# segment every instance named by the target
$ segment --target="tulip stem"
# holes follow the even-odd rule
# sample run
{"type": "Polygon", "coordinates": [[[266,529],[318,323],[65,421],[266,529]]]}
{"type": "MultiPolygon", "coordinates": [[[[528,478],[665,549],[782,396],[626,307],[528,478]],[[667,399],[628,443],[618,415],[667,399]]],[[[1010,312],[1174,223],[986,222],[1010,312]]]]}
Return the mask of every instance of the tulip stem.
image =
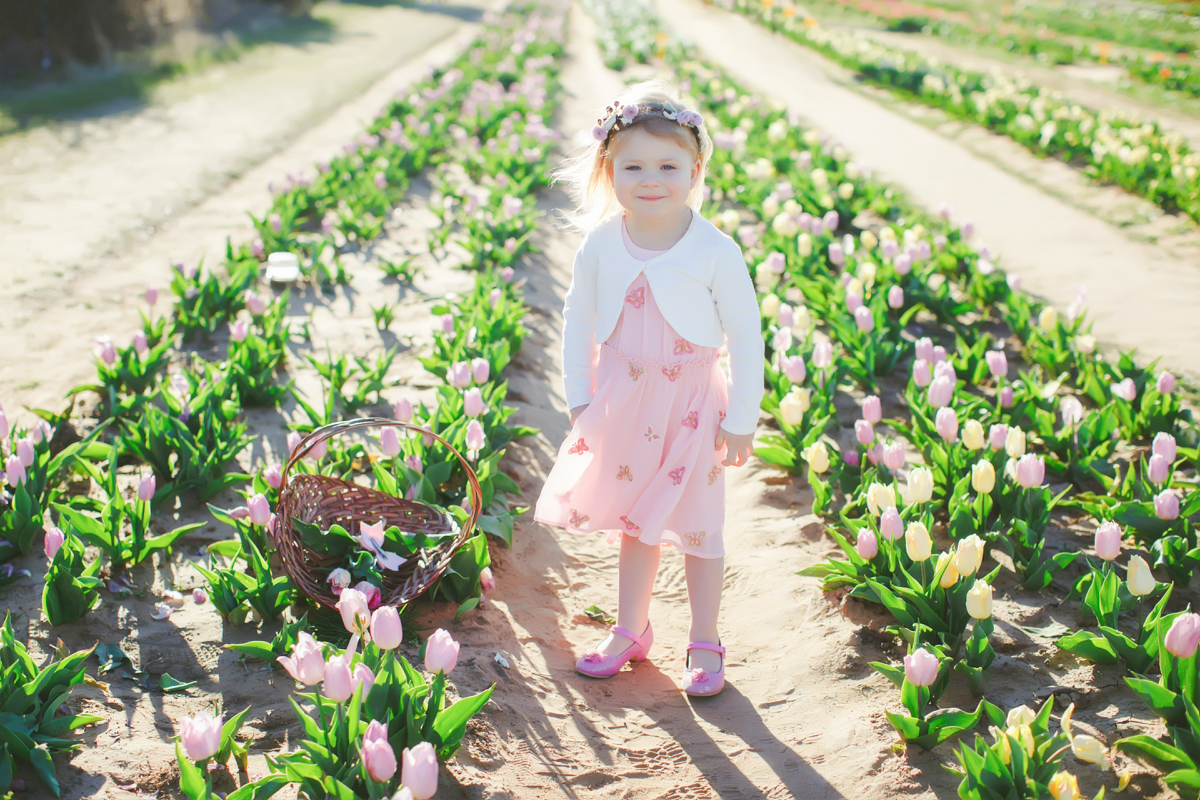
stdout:
{"type": "Polygon", "coordinates": [[[1144,620],[1144,606],[1145,600],[1144,596],[1139,597],[1138,616],[1137,637],[1136,641],[1140,644],[1142,643],[1142,639],[1144,620]]]}

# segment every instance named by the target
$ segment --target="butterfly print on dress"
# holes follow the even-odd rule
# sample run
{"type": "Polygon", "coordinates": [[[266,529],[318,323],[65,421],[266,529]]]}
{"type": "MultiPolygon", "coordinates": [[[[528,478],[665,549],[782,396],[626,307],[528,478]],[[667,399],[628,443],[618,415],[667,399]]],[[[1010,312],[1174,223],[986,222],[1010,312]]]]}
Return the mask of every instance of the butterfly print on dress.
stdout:
{"type": "Polygon", "coordinates": [[[662,366],[662,372],[670,381],[674,382],[680,376],[682,368],[681,365],[675,365],[670,367],[662,366]]]}
{"type": "Polygon", "coordinates": [[[581,515],[577,509],[572,508],[570,511],[570,524],[575,527],[580,527],[590,520],[590,516],[586,515],[581,515]]]}
{"type": "Polygon", "coordinates": [[[644,372],[644,367],[641,366],[631,361],[629,364],[629,377],[636,382],[644,372]]]}
{"type": "Polygon", "coordinates": [[[568,449],[569,454],[581,454],[589,450],[589,449],[585,442],[584,438],[581,437],[576,443],[568,449]]]}
{"type": "Polygon", "coordinates": [[[685,534],[685,539],[688,545],[695,547],[700,547],[706,534],[706,531],[697,531],[695,532],[689,532],[685,534]]]}
{"type": "Polygon", "coordinates": [[[628,518],[629,517],[624,515],[619,518],[625,525],[627,529],[631,531],[640,530],[640,526],[639,526],[628,518]]]}
{"type": "Polygon", "coordinates": [[[644,435],[648,442],[651,442],[662,437],[660,435],[653,432],[652,427],[648,426],[645,434],[644,435]]]}
{"type": "Polygon", "coordinates": [[[616,476],[616,480],[624,480],[632,482],[633,480],[630,467],[626,465],[620,466],[616,476]]]}
{"type": "Polygon", "coordinates": [[[674,347],[674,355],[690,354],[694,353],[693,345],[689,342],[683,339],[676,339],[674,347]]]}
{"type": "Polygon", "coordinates": [[[681,426],[694,429],[698,429],[698,411],[690,411],[684,419],[681,426]]]}
{"type": "Polygon", "coordinates": [[[717,479],[722,471],[722,468],[719,466],[714,466],[710,472],[708,476],[708,484],[711,486],[717,479]]]}
{"type": "Polygon", "coordinates": [[[668,473],[672,480],[674,485],[680,485],[687,468],[682,466],[674,470],[673,470],[668,473]]]}
{"type": "Polygon", "coordinates": [[[645,301],[644,298],[644,287],[639,287],[639,288],[628,293],[625,300],[634,306],[635,309],[641,309],[645,301]]]}

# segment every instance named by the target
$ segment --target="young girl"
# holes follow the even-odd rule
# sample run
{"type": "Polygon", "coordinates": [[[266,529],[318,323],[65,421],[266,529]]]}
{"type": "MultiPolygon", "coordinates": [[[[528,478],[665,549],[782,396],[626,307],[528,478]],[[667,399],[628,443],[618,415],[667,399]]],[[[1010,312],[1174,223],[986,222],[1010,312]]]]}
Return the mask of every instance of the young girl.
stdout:
{"type": "Polygon", "coordinates": [[[716,695],[724,686],[724,653],[717,626],[723,580],[724,466],[743,466],[749,458],[763,390],[764,349],[755,292],[739,247],[700,215],[705,167],[713,148],[700,114],[684,107],[667,84],[655,80],[630,87],[593,129],[594,144],[559,173],[573,189],[580,208],[575,222],[588,232],[576,255],[564,312],[563,372],[572,427],[537,502],[536,520],[577,533],[607,532],[610,543],[620,539],[618,623],[605,640],[578,660],[576,670],[598,679],[616,674],[626,662],[646,659],[654,637],[647,613],[663,544],[683,550],[692,619],[682,689],[692,695],[716,695]],[[719,348],[728,343],[731,382],[718,365],[719,348]]]}

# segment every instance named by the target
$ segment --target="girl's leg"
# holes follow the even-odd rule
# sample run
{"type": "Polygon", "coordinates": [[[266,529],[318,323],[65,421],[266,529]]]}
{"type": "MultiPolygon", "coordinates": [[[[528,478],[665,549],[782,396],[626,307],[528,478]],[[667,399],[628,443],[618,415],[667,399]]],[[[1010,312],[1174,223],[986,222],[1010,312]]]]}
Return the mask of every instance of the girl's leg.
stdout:
{"type": "MultiPolygon", "coordinates": [[[[619,587],[618,626],[640,635],[645,630],[648,623],[648,612],[650,600],[659,564],[661,549],[659,545],[645,545],[637,538],[622,534],[619,559],[619,587]]],[[[597,649],[602,653],[615,656],[626,650],[632,643],[627,637],[612,633],[597,649]]]]}
{"type": "MultiPolygon", "coordinates": [[[[723,586],[724,558],[704,558],[685,554],[685,572],[692,618],[688,641],[696,641],[719,644],[718,620],[723,586]]],[[[690,652],[690,667],[716,672],[722,665],[721,656],[716,652],[696,649],[690,652]]]]}

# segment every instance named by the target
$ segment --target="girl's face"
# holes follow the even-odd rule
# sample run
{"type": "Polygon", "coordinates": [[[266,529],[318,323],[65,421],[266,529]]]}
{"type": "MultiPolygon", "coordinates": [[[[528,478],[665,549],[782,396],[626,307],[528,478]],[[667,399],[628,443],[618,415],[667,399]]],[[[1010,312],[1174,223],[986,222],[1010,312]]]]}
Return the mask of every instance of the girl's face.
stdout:
{"type": "Polygon", "coordinates": [[[679,215],[686,205],[688,194],[698,181],[700,170],[700,162],[693,152],[686,149],[673,138],[659,137],[638,126],[622,134],[611,163],[614,189],[619,203],[628,212],[653,220],[670,220],[679,215]]]}

